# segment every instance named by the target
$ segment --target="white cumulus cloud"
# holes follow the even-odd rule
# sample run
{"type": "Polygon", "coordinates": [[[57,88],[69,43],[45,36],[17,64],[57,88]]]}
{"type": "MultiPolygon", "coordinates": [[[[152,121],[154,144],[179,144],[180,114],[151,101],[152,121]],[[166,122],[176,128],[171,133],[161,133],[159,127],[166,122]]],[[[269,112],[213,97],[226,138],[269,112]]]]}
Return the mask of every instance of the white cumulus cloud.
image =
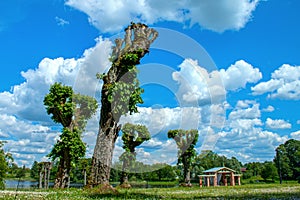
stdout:
{"type": "Polygon", "coordinates": [[[263,130],[263,124],[261,120],[261,112],[259,108],[259,104],[254,101],[245,100],[237,103],[235,107],[230,113],[224,128],[222,131],[218,132],[218,138],[217,142],[215,146],[215,151],[221,154],[231,157],[233,156],[237,158],[242,162],[260,162],[273,159],[275,154],[275,148],[279,145],[285,142],[289,138],[286,136],[282,136],[275,132],[263,130]]]}
{"type": "Polygon", "coordinates": [[[289,129],[291,128],[291,124],[290,123],[285,121],[285,120],[280,119],[276,119],[274,120],[270,118],[267,118],[266,123],[267,128],[274,129],[289,129]]]}
{"type": "Polygon", "coordinates": [[[190,26],[197,24],[206,29],[221,32],[232,29],[233,30],[238,30],[244,27],[248,21],[252,18],[252,14],[259,2],[259,0],[203,0],[199,1],[195,0],[176,0],[170,1],[148,0],[138,0],[134,1],[126,0],[109,0],[111,1],[93,0],[84,1],[78,0],[67,0],[65,4],[88,14],[90,23],[92,24],[100,30],[104,32],[118,32],[127,24],[131,21],[141,21],[149,24],[153,24],[160,21],[171,21],[183,23],[190,26]]]}
{"type": "MultiPolygon", "coordinates": [[[[23,83],[13,86],[11,91],[5,91],[0,93],[0,140],[6,140],[5,148],[13,153],[13,155],[19,163],[23,163],[31,164],[34,159],[39,160],[44,156],[49,153],[52,147],[59,135],[60,127],[56,127],[47,114],[43,102],[44,97],[49,91],[50,85],[57,81],[67,85],[73,86],[75,91],[84,94],[95,96],[97,91],[99,92],[100,86],[99,82],[96,78],[96,72],[105,72],[110,64],[108,59],[110,54],[112,43],[108,40],[103,40],[101,37],[96,39],[96,45],[86,50],[81,58],[77,59],[71,58],[54,58],[56,59],[45,58],[40,62],[36,69],[31,69],[20,73],[25,80],[23,83]],[[21,160],[26,158],[30,160],[21,160]]],[[[93,123],[87,129],[87,133],[84,134],[87,138],[83,140],[89,141],[89,136],[94,136],[91,131],[97,132],[93,123]]],[[[94,121],[98,119],[95,117],[94,121]]]]}
{"type": "Polygon", "coordinates": [[[259,95],[267,93],[268,94],[268,98],[276,99],[295,100],[299,100],[300,98],[300,66],[293,66],[286,64],[284,64],[278,69],[273,72],[270,80],[265,82],[262,82],[251,88],[252,91],[254,95],[259,95]]]}
{"type": "Polygon", "coordinates": [[[292,131],[291,136],[293,139],[300,140],[300,129],[299,131],[293,132],[292,131]]]}
{"type": "Polygon", "coordinates": [[[258,68],[254,68],[251,64],[248,63],[243,60],[238,60],[240,61],[237,61],[227,69],[226,70],[222,69],[221,68],[220,73],[226,89],[229,90],[236,90],[241,88],[245,88],[247,83],[255,83],[261,79],[262,75],[259,69],[258,68]]]}
{"type": "Polygon", "coordinates": [[[262,110],[262,111],[267,112],[272,112],[276,109],[272,106],[270,104],[268,107],[262,110]]]}

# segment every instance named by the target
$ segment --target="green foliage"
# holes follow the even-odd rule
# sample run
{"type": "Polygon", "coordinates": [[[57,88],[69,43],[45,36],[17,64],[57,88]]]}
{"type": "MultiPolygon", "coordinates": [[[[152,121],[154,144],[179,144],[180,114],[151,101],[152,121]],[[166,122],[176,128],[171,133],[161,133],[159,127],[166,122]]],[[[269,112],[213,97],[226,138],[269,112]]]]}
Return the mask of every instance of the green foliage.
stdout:
{"type": "Polygon", "coordinates": [[[6,155],[3,149],[3,142],[0,141],[0,189],[4,189],[5,187],[4,180],[6,176],[6,172],[8,169],[8,164],[6,159],[6,155]]]}
{"type": "MultiPolygon", "coordinates": [[[[143,102],[141,95],[144,91],[143,89],[139,87],[139,82],[137,76],[138,71],[135,65],[139,63],[141,56],[139,50],[134,52],[129,52],[125,53],[117,63],[114,63],[114,66],[120,66],[119,71],[120,69],[120,78],[114,82],[109,82],[105,81],[105,87],[108,91],[108,96],[107,98],[111,105],[114,115],[119,117],[119,116],[127,114],[129,112],[130,114],[138,112],[137,108],[137,104],[142,104],[143,102]]],[[[97,75],[97,77],[104,80],[109,79],[109,74],[104,74],[100,75],[97,75]]]]}
{"type": "MultiPolygon", "coordinates": [[[[128,175],[129,181],[141,181],[175,181],[177,177],[177,172],[176,174],[177,167],[175,166],[171,166],[167,164],[163,163],[157,163],[149,165],[141,162],[135,161],[131,161],[133,162],[130,169],[130,173],[128,175]]],[[[122,166],[123,166],[122,162],[117,162],[113,164],[110,176],[110,181],[117,182],[119,181],[122,175],[122,166]]]]}
{"type": "Polygon", "coordinates": [[[195,158],[195,162],[193,164],[193,172],[198,175],[203,173],[202,172],[205,170],[207,170],[214,167],[220,167],[224,166],[232,169],[239,173],[242,166],[241,162],[240,162],[234,157],[230,158],[230,159],[224,156],[221,156],[213,152],[214,151],[206,150],[208,151],[203,151],[195,158]]]}
{"type": "Polygon", "coordinates": [[[274,159],[274,161],[278,170],[279,177],[283,177],[282,178],[287,180],[291,179],[296,180],[300,177],[300,141],[292,139],[291,139],[280,145],[276,148],[276,155],[274,159]]]}
{"type": "Polygon", "coordinates": [[[275,165],[273,162],[266,162],[263,164],[263,168],[261,172],[261,177],[266,181],[267,179],[271,179],[273,181],[278,177],[277,170],[277,169],[275,165]]]}
{"type": "Polygon", "coordinates": [[[98,104],[96,100],[92,97],[85,95],[78,94],[74,94],[72,99],[74,103],[73,112],[74,122],[77,127],[78,127],[79,131],[84,131],[86,125],[88,120],[94,115],[98,107],[98,104]]]}
{"type": "Polygon", "coordinates": [[[175,141],[177,145],[178,149],[178,164],[183,163],[183,159],[186,159],[187,166],[186,167],[190,168],[193,161],[197,154],[196,150],[194,148],[198,140],[199,134],[198,135],[198,130],[183,130],[179,129],[181,130],[172,130],[168,131],[168,138],[173,138],[175,141]]]}
{"type": "Polygon", "coordinates": [[[17,171],[16,177],[20,179],[25,177],[27,169],[26,171],[26,169],[24,164],[22,168],[18,168],[20,169],[17,171]]]}
{"type": "Polygon", "coordinates": [[[245,164],[246,171],[243,175],[244,180],[245,179],[253,177],[260,177],[262,173],[263,165],[263,163],[257,162],[252,162],[245,164]]]}
{"type": "Polygon", "coordinates": [[[135,160],[135,147],[139,146],[141,144],[145,141],[149,140],[151,137],[151,136],[146,126],[142,125],[135,125],[128,123],[127,123],[122,127],[122,131],[123,149],[126,151],[120,156],[120,160],[122,161],[127,160],[131,161],[135,160]]]}
{"type": "Polygon", "coordinates": [[[128,123],[126,123],[122,128],[122,139],[124,144],[123,148],[127,151],[133,152],[135,147],[140,145],[141,144],[145,141],[149,140],[151,137],[151,136],[146,126],[142,125],[135,125],[128,123]]]}
{"type": "Polygon", "coordinates": [[[139,54],[142,52],[138,51],[136,52],[129,52],[123,55],[121,59],[122,65],[123,66],[127,68],[128,69],[132,69],[136,66],[135,65],[139,64],[139,60],[140,58],[139,54]]]}
{"type": "Polygon", "coordinates": [[[92,159],[90,158],[80,158],[76,164],[76,165],[77,166],[73,167],[71,177],[72,182],[81,183],[83,183],[84,177],[84,171],[86,171],[87,178],[90,175],[91,171],[92,159]]]}
{"type": "Polygon", "coordinates": [[[112,106],[114,114],[119,116],[127,114],[129,112],[130,114],[138,112],[136,104],[142,104],[143,102],[141,95],[144,91],[144,90],[138,87],[138,83],[137,82],[133,83],[120,82],[116,82],[110,89],[108,99],[112,106]]]}
{"type": "Polygon", "coordinates": [[[50,93],[45,96],[44,101],[44,105],[46,106],[47,114],[51,115],[51,119],[56,123],[62,124],[64,128],[65,127],[69,126],[71,123],[74,112],[74,108],[75,106],[72,100],[73,96],[73,92],[72,87],[68,86],[64,86],[60,83],[54,83],[50,88],[50,93]]]}
{"type": "Polygon", "coordinates": [[[67,156],[72,162],[76,162],[77,160],[85,155],[86,147],[85,143],[81,140],[80,132],[78,128],[74,128],[72,132],[69,128],[63,128],[62,134],[60,135],[60,139],[54,146],[52,150],[48,155],[50,157],[55,159],[57,158],[61,159],[65,156],[67,156]]]}
{"type": "Polygon", "coordinates": [[[198,130],[192,129],[194,130],[183,130],[179,129],[181,130],[172,130],[168,131],[168,138],[173,138],[175,141],[177,145],[178,149],[178,165],[182,163],[183,164],[183,168],[184,174],[183,172],[184,178],[184,182],[188,184],[190,184],[190,172],[192,168],[192,164],[197,154],[195,148],[194,148],[198,140],[199,135],[198,130]]]}
{"type": "Polygon", "coordinates": [[[35,162],[33,163],[30,171],[30,177],[33,179],[38,180],[39,178],[39,173],[40,169],[39,164],[37,161],[33,161],[35,162]]]}

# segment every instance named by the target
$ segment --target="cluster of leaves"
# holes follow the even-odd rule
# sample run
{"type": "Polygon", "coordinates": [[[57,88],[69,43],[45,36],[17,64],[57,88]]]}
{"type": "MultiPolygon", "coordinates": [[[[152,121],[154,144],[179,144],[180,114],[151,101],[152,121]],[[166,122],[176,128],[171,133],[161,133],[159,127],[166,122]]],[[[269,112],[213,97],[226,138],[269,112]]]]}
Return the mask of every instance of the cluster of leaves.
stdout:
{"type": "Polygon", "coordinates": [[[135,82],[131,83],[121,82],[115,82],[109,91],[108,101],[112,104],[113,111],[115,115],[119,116],[127,114],[129,112],[130,114],[138,112],[136,104],[142,104],[143,102],[141,95],[144,91],[143,89],[138,86],[139,84],[137,80],[135,82]]]}
{"type": "MultiPolygon", "coordinates": [[[[130,114],[138,112],[137,108],[137,104],[142,104],[143,102],[141,95],[144,91],[143,89],[139,87],[139,82],[137,76],[138,71],[136,66],[141,58],[141,54],[142,50],[130,52],[126,52],[113,64],[113,68],[118,68],[119,72],[118,77],[116,81],[112,82],[106,81],[105,86],[108,91],[108,100],[111,104],[111,107],[115,116],[119,116],[127,114],[129,112],[130,114]]],[[[96,77],[104,80],[110,78],[108,74],[104,74],[100,75],[98,73],[96,77]]]]}
{"type": "Polygon", "coordinates": [[[146,126],[142,125],[136,125],[128,123],[127,123],[123,126],[122,131],[122,139],[124,144],[123,149],[124,147],[125,151],[134,152],[135,147],[140,145],[141,144],[145,141],[149,140],[151,137],[151,136],[146,126]]]}
{"type": "Polygon", "coordinates": [[[46,106],[46,110],[48,115],[51,115],[51,119],[56,123],[60,123],[64,127],[68,127],[71,123],[74,112],[74,108],[75,106],[73,102],[73,91],[72,87],[68,86],[64,86],[60,83],[54,83],[50,88],[49,92],[50,93],[45,96],[44,101],[44,105],[46,106]]]}
{"type": "Polygon", "coordinates": [[[85,143],[81,140],[81,136],[80,132],[78,128],[74,128],[72,132],[69,128],[64,127],[60,136],[60,140],[55,144],[52,150],[48,155],[50,157],[55,159],[58,158],[60,159],[63,158],[64,154],[67,154],[68,158],[73,162],[77,162],[78,159],[84,156],[86,151],[86,147],[85,143]]]}

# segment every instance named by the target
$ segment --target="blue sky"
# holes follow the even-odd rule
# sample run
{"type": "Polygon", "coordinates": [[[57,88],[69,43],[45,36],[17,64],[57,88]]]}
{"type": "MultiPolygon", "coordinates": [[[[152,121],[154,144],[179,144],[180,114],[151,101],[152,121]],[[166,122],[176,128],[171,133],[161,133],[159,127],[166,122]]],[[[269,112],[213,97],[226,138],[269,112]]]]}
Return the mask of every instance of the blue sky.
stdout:
{"type": "MultiPolygon", "coordinates": [[[[274,156],[274,149],[280,144],[291,138],[300,139],[300,116],[299,112],[300,88],[300,59],[299,54],[300,38],[300,28],[297,14],[300,7],[298,0],[261,0],[175,1],[139,0],[135,2],[116,0],[109,1],[95,0],[86,1],[74,0],[30,0],[6,0],[0,2],[0,73],[1,77],[0,94],[0,140],[7,140],[6,150],[12,152],[17,163],[30,166],[34,160],[40,161],[45,159],[59,135],[60,127],[52,123],[43,106],[43,98],[52,83],[57,81],[74,87],[76,91],[94,96],[100,100],[99,92],[102,84],[95,79],[96,72],[104,72],[110,65],[108,60],[114,38],[122,36],[124,28],[132,21],[141,21],[158,30],[159,36],[139,67],[141,84],[145,91],[143,95],[145,103],[139,106],[140,113],[122,118],[121,122],[141,123],[148,127],[153,138],[138,149],[138,159],[147,163],[163,162],[174,163],[176,159],[176,146],[174,141],[166,139],[167,130],[178,128],[190,129],[195,128],[199,130],[200,136],[197,146],[197,152],[208,149],[229,157],[234,156],[243,162],[272,160],[274,156]]],[[[99,113],[89,123],[83,139],[89,146],[87,153],[88,158],[92,154],[98,127],[99,113]]],[[[122,152],[122,143],[118,138],[115,150],[115,161],[122,152]]]]}

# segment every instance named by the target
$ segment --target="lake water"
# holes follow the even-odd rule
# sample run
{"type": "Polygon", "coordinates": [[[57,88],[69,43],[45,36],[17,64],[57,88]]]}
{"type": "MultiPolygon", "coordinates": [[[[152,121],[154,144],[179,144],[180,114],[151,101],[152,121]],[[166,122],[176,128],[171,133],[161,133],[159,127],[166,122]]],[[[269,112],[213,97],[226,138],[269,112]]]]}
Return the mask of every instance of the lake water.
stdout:
{"type": "MultiPolygon", "coordinates": [[[[19,187],[18,184],[18,180],[6,180],[5,183],[5,187],[8,188],[38,188],[38,181],[20,181],[19,183],[19,187]]],[[[77,183],[72,183],[71,182],[70,187],[74,187],[79,188],[83,187],[83,184],[77,183]]],[[[49,187],[53,187],[53,183],[51,181],[49,184],[49,187]]]]}
{"type": "MultiPolygon", "coordinates": [[[[16,190],[17,186],[19,189],[22,188],[38,188],[38,181],[20,181],[18,186],[18,180],[6,180],[5,183],[5,187],[8,188],[15,188],[16,190]]],[[[146,184],[133,184],[132,187],[135,188],[167,188],[176,187],[173,185],[156,185],[154,186],[146,184]]],[[[72,183],[71,182],[70,187],[75,188],[82,188],[83,186],[83,184],[77,183],[72,183]]],[[[50,182],[49,185],[49,187],[53,187],[53,182],[50,182]]],[[[112,184],[114,187],[118,185],[116,184],[112,184]]]]}
{"type": "Polygon", "coordinates": [[[36,181],[20,181],[19,183],[19,187],[18,184],[18,180],[5,180],[5,187],[8,188],[34,188],[34,187],[37,188],[38,186],[38,182],[36,181]]]}

